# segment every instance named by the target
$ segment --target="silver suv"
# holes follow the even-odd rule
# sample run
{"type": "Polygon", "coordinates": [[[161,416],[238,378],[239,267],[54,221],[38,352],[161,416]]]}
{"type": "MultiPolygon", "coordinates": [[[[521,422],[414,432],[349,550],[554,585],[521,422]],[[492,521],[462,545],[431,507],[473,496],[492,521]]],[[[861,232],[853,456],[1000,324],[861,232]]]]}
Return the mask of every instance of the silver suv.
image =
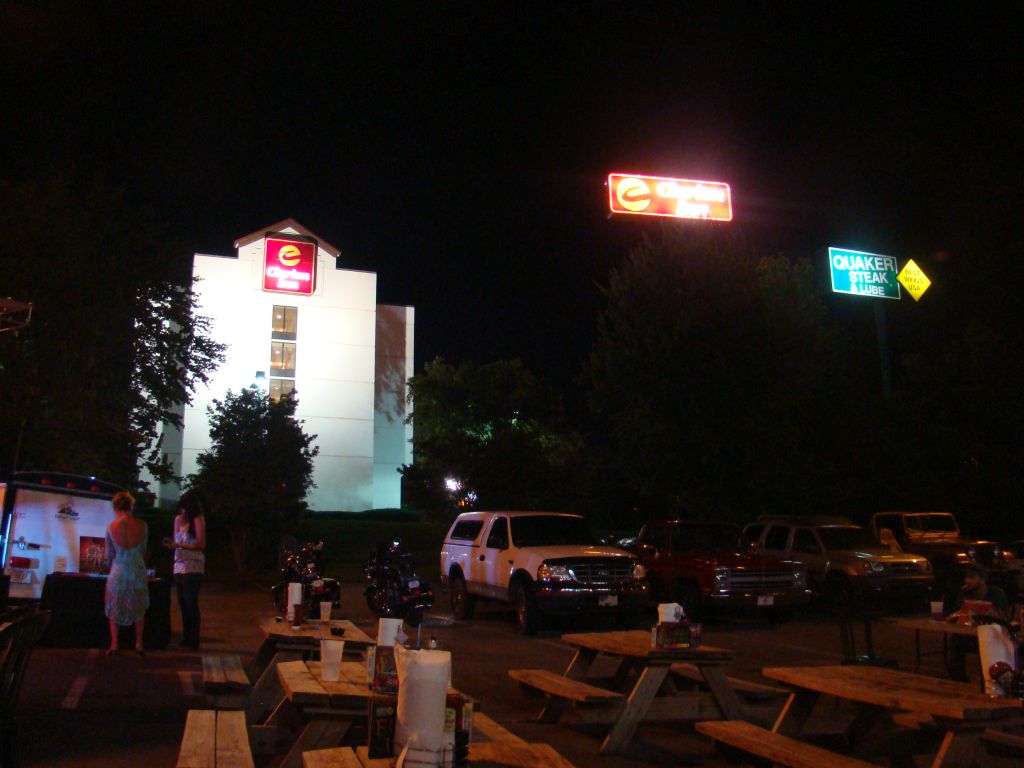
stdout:
{"type": "Polygon", "coordinates": [[[842,517],[775,517],[759,519],[744,528],[744,535],[762,553],[803,562],[807,567],[809,588],[815,595],[822,596],[834,603],[848,602],[852,597],[868,597],[881,594],[923,602],[934,581],[931,564],[922,556],[902,553],[881,545],[867,530],[842,517]]]}

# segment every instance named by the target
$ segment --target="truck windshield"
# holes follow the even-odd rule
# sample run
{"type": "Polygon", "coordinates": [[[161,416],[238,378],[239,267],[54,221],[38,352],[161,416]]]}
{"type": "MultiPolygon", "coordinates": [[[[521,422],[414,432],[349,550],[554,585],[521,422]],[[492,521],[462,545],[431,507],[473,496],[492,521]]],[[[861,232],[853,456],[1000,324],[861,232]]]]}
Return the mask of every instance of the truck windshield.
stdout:
{"type": "Polygon", "coordinates": [[[827,550],[852,550],[862,548],[879,548],[878,542],[874,541],[867,531],[862,527],[818,527],[817,532],[827,550]]]}
{"type": "Polygon", "coordinates": [[[560,545],[589,545],[597,543],[585,520],[579,517],[554,515],[532,515],[511,518],[511,531],[513,543],[517,548],[560,545]]]}
{"type": "Polygon", "coordinates": [[[741,546],[741,532],[737,526],[726,524],[700,524],[696,525],[674,525],[672,531],[672,551],[698,550],[702,551],[725,550],[734,549],[741,546]]]}
{"type": "Polygon", "coordinates": [[[943,513],[927,514],[907,515],[905,519],[907,530],[926,533],[930,532],[937,533],[958,533],[958,528],[955,519],[952,514],[943,513]]]}

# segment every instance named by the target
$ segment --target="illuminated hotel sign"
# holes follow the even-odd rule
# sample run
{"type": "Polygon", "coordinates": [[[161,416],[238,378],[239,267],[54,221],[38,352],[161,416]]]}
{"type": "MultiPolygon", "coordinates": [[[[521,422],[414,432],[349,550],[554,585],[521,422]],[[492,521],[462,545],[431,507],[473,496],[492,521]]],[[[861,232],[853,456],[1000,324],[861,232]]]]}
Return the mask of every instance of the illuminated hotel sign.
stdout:
{"type": "Polygon", "coordinates": [[[853,250],[830,247],[828,253],[833,292],[897,300],[901,299],[900,287],[897,281],[898,264],[895,257],[862,252],[853,250]]]}
{"type": "Polygon", "coordinates": [[[266,237],[263,277],[263,290],[268,291],[304,295],[310,295],[314,292],[317,249],[317,244],[313,242],[300,241],[271,237],[266,237]]]}
{"type": "Polygon", "coordinates": [[[611,213],[720,221],[732,221],[731,194],[729,185],[723,182],[705,181],[613,173],[608,178],[609,201],[611,213]]]}

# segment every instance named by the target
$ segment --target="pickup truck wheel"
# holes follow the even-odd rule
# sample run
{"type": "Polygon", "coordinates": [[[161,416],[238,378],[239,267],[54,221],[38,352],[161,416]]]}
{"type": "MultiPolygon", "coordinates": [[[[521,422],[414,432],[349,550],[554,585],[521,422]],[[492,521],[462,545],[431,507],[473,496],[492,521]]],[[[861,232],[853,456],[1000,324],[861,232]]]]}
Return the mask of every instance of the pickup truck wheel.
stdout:
{"type": "Polygon", "coordinates": [[[706,607],[704,601],[703,594],[698,584],[689,581],[678,584],[676,592],[676,600],[683,608],[685,616],[690,619],[699,621],[705,619],[706,607]]]}
{"type": "Polygon", "coordinates": [[[475,611],[476,601],[475,597],[469,594],[465,580],[462,576],[453,576],[450,580],[450,588],[451,604],[454,617],[459,620],[471,619],[475,611]]]}
{"type": "Polygon", "coordinates": [[[517,584],[513,590],[512,603],[515,610],[516,618],[520,633],[524,635],[535,635],[539,628],[540,618],[535,599],[528,587],[522,584],[517,584]]]}

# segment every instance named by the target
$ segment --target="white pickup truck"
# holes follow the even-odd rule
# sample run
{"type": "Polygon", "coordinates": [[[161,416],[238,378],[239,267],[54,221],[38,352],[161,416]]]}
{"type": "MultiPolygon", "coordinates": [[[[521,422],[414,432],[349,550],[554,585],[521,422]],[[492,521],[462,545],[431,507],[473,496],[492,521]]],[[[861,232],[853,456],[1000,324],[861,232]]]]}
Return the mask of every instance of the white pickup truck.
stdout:
{"type": "Polygon", "coordinates": [[[640,611],[648,597],[648,586],[643,565],[635,556],[619,548],[598,544],[582,516],[548,512],[503,512],[472,512],[459,515],[447,533],[440,556],[441,579],[449,588],[454,616],[459,619],[471,619],[478,598],[506,602],[514,606],[520,630],[525,634],[535,634],[545,614],[611,613],[630,618],[640,611]]]}

